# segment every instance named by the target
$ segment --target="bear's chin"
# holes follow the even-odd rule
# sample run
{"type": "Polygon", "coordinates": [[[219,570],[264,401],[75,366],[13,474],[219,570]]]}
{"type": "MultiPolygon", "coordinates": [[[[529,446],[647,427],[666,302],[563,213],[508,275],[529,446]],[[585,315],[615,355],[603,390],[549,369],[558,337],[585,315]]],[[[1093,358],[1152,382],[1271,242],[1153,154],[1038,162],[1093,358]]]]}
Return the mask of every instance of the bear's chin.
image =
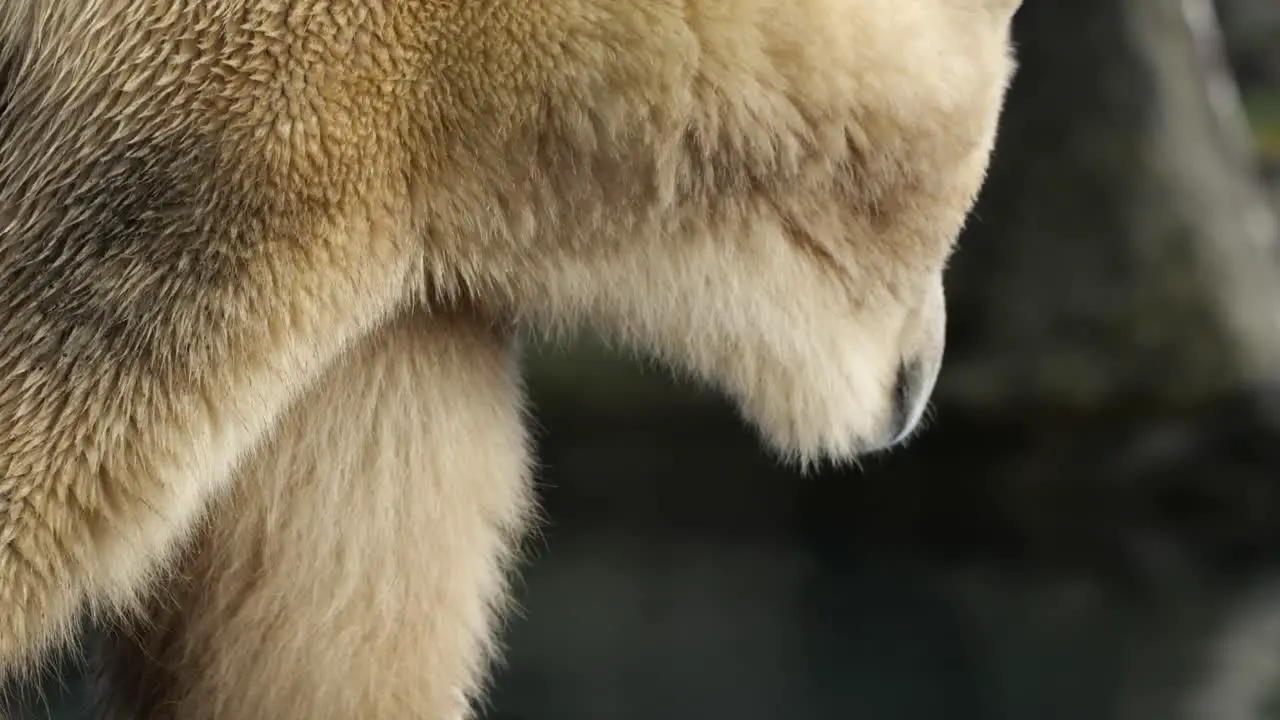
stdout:
{"type": "Polygon", "coordinates": [[[825,464],[844,466],[865,455],[886,450],[908,437],[923,411],[923,401],[912,407],[910,420],[905,427],[895,427],[893,402],[894,382],[888,359],[878,361],[852,353],[843,362],[786,364],[759,375],[755,381],[731,392],[740,413],[756,430],[764,444],[785,463],[807,470],[825,464]]]}

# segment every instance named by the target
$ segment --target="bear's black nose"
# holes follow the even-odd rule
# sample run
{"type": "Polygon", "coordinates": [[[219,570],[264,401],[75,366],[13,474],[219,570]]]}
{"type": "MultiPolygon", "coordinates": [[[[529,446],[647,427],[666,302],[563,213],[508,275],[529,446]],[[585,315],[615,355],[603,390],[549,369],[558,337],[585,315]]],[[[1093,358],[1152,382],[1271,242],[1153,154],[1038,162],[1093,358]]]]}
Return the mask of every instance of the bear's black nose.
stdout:
{"type": "Polygon", "coordinates": [[[890,445],[896,444],[907,436],[913,429],[918,420],[921,393],[924,382],[923,365],[918,361],[906,361],[899,364],[893,391],[890,422],[887,435],[892,438],[890,445]]]}

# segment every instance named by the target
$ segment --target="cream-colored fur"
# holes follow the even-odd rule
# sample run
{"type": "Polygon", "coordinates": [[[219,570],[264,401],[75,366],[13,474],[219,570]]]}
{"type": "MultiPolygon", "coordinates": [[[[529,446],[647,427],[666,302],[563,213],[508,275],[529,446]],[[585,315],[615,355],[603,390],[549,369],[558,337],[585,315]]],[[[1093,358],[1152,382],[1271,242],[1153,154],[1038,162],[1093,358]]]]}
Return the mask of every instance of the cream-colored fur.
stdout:
{"type": "Polygon", "coordinates": [[[505,335],[466,315],[439,317],[409,312],[341,358],[286,416],[271,440],[246,460],[232,489],[213,506],[211,523],[168,591],[155,600],[146,625],[111,637],[97,663],[103,716],[121,718],[367,718],[464,717],[492,648],[491,626],[504,597],[505,574],[530,507],[527,452],[520,407],[521,389],[505,335]]]}
{"type": "Polygon", "coordinates": [[[146,717],[462,717],[481,680],[505,563],[523,521],[525,457],[507,332],[518,323],[548,329],[586,324],[724,389],[778,451],[801,462],[839,461],[891,443],[917,421],[943,353],[942,267],[984,175],[1011,66],[1006,33],[1016,0],[294,0],[5,0],[0,5],[0,674],[25,668],[66,636],[80,607],[113,612],[148,605],[152,628],[140,640],[158,664],[135,669],[131,699],[146,717]],[[192,558],[180,564],[174,551],[204,517],[192,558]],[[184,570],[157,587],[158,570],[184,570]]]}

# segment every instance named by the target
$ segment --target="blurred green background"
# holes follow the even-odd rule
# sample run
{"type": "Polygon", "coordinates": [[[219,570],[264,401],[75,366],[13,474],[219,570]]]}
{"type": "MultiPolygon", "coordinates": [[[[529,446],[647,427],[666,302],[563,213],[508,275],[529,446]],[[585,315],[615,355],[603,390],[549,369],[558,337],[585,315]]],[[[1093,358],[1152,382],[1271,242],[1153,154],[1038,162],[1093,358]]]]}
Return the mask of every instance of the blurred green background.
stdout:
{"type": "MultiPolygon", "coordinates": [[[[506,630],[507,657],[483,716],[489,720],[826,720],[1244,720],[1280,718],[1280,198],[1280,2],[1266,0],[1026,0],[1015,27],[1021,59],[990,178],[949,273],[949,352],[929,425],[909,446],[845,472],[802,478],[776,464],[719,396],[672,380],[661,370],[606,351],[587,338],[569,348],[531,348],[529,369],[540,444],[540,491],[549,519],[519,582],[522,610],[506,630]]],[[[69,658],[30,704],[29,718],[81,718],[78,669],[69,658]]]]}

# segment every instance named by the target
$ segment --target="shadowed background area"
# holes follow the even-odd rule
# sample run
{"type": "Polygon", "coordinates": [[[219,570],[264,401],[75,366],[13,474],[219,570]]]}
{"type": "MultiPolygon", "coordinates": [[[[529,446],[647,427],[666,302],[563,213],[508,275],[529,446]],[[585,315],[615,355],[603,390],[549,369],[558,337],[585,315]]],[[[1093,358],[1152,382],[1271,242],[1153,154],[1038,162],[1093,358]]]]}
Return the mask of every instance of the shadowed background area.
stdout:
{"type": "MultiPolygon", "coordinates": [[[[589,336],[570,348],[531,347],[529,376],[538,426],[540,491],[548,519],[518,584],[523,611],[508,624],[506,665],[498,672],[485,720],[733,720],[860,718],[871,720],[1244,720],[1280,718],[1280,172],[1280,4],[1267,0],[1027,0],[1015,23],[1020,62],[988,183],[948,274],[950,321],[946,362],[926,428],[905,447],[850,468],[803,478],[776,463],[721,398],[598,347],[589,336]]],[[[76,662],[69,658],[29,704],[29,718],[81,718],[76,662]]]]}

